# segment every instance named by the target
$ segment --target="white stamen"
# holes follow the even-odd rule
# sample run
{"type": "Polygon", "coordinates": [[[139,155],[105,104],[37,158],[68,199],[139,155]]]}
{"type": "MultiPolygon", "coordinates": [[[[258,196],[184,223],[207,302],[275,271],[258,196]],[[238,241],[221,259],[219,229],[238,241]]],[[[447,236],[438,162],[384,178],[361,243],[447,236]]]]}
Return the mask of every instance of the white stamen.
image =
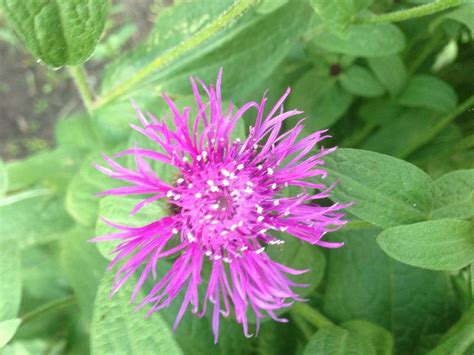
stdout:
{"type": "Polygon", "coordinates": [[[261,254],[265,249],[265,247],[263,247],[255,251],[257,255],[258,254],[261,254]]]}
{"type": "Polygon", "coordinates": [[[240,227],[242,227],[244,222],[242,220],[238,222],[237,225],[240,227]]]}
{"type": "Polygon", "coordinates": [[[193,184],[191,183],[189,184],[188,185],[188,189],[191,189],[193,186],[193,184]]]}
{"type": "Polygon", "coordinates": [[[166,195],[166,196],[170,198],[170,197],[174,196],[174,195],[173,191],[169,190],[166,195]]]}
{"type": "Polygon", "coordinates": [[[284,215],[284,216],[288,216],[290,213],[290,211],[289,210],[285,210],[284,215]]]}
{"type": "Polygon", "coordinates": [[[253,192],[253,190],[249,187],[248,186],[244,189],[244,193],[245,192],[248,194],[252,194],[253,192]]]}
{"type": "Polygon", "coordinates": [[[280,204],[279,200],[274,200],[273,204],[275,205],[273,206],[278,206],[280,204]]]}
{"type": "Polygon", "coordinates": [[[211,192],[218,192],[219,190],[220,189],[216,186],[211,186],[210,189],[211,192]]]}
{"type": "Polygon", "coordinates": [[[222,169],[221,172],[224,176],[229,177],[230,173],[228,170],[224,169],[222,169]]]}
{"type": "Polygon", "coordinates": [[[214,256],[214,260],[218,260],[222,258],[220,257],[222,256],[216,255],[214,256]]]}
{"type": "Polygon", "coordinates": [[[214,184],[215,183],[211,180],[207,180],[207,184],[210,186],[213,186],[214,184]]]}
{"type": "Polygon", "coordinates": [[[191,234],[193,233],[188,232],[187,235],[187,237],[190,242],[193,242],[197,239],[191,234]]]}
{"type": "Polygon", "coordinates": [[[248,247],[246,246],[244,246],[240,248],[241,253],[242,252],[248,249],[248,247]]]}
{"type": "Polygon", "coordinates": [[[173,199],[176,201],[180,199],[181,195],[177,194],[178,195],[175,195],[173,199]]]}
{"type": "Polygon", "coordinates": [[[272,189],[276,189],[277,188],[277,184],[275,183],[274,182],[271,186],[272,189]]]}
{"type": "Polygon", "coordinates": [[[236,231],[234,230],[238,227],[236,226],[238,225],[235,224],[231,225],[230,229],[232,230],[230,231],[236,231]]]}
{"type": "Polygon", "coordinates": [[[288,226],[282,226],[281,228],[280,226],[280,231],[285,232],[288,228],[288,226]]]}
{"type": "Polygon", "coordinates": [[[229,258],[225,257],[223,259],[224,262],[228,263],[232,262],[231,261],[229,258]]]}
{"type": "Polygon", "coordinates": [[[197,155],[196,158],[197,161],[201,161],[202,158],[201,155],[197,155]]]}
{"type": "Polygon", "coordinates": [[[242,164],[240,164],[237,166],[237,170],[242,170],[244,168],[244,164],[240,163],[242,164]]]}
{"type": "Polygon", "coordinates": [[[204,151],[202,152],[202,156],[205,160],[208,154],[206,151],[204,151]]]}
{"type": "Polygon", "coordinates": [[[172,230],[173,235],[174,234],[178,233],[178,229],[174,228],[172,230]]]}
{"type": "Polygon", "coordinates": [[[230,184],[230,182],[226,179],[225,178],[222,182],[224,186],[229,186],[230,184]]]}
{"type": "Polygon", "coordinates": [[[220,222],[217,220],[213,220],[211,223],[211,224],[216,225],[220,222]]]}
{"type": "Polygon", "coordinates": [[[203,218],[206,220],[208,220],[212,218],[212,215],[207,215],[203,218]]]}
{"type": "Polygon", "coordinates": [[[231,172],[230,175],[230,179],[236,179],[236,177],[235,173],[231,172]]]}
{"type": "Polygon", "coordinates": [[[262,165],[258,165],[257,168],[258,170],[262,170],[263,166],[262,168],[262,165]]]}
{"type": "Polygon", "coordinates": [[[208,256],[212,255],[212,252],[208,250],[208,251],[205,252],[205,255],[208,256]]]}
{"type": "Polygon", "coordinates": [[[202,196],[203,195],[199,192],[198,191],[195,195],[196,198],[201,198],[202,196]]]}
{"type": "Polygon", "coordinates": [[[260,216],[257,218],[257,222],[262,222],[264,220],[264,216],[260,216]]]}
{"type": "Polygon", "coordinates": [[[260,205],[256,204],[255,206],[256,206],[257,213],[259,214],[263,213],[263,209],[260,205]]]}
{"type": "Polygon", "coordinates": [[[272,175],[274,172],[275,171],[271,168],[267,168],[267,173],[268,175],[272,175]]]}
{"type": "Polygon", "coordinates": [[[211,206],[210,207],[215,210],[217,210],[219,208],[219,204],[211,204],[211,206]]]}
{"type": "Polygon", "coordinates": [[[188,159],[185,155],[182,159],[183,162],[187,162],[188,160],[188,159]]]}
{"type": "Polygon", "coordinates": [[[267,229],[262,229],[257,233],[262,234],[263,234],[267,232],[269,230],[267,229]]]}
{"type": "Polygon", "coordinates": [[[184,182],[184,179],[182,178],[180,178],[175,181],[179,184],[180,184],[184,182]]]}

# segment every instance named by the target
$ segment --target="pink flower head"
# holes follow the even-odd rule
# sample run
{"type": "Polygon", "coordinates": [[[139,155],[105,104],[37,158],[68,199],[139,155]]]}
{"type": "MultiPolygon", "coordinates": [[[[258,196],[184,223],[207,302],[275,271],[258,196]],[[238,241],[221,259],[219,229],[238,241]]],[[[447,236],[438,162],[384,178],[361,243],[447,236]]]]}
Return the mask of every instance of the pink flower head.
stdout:
{"type": "Polygon", "coordinates": [[[115,293],[139,268],[141,273],[132,296],[133,302],[147,277],[156,279],[157,260],[174,255],[175,261],[171,268],[154,286],[138,307],[150,304],[149,315],[168,306],[178,294],[184,292],[184,298],[175,323],[175,328],[190,304],[193,313],[201,317],[206,313],[208,303],[212,304],[212,323],[214,338],[217,343],[220,314],[226,317],[233,312],[238,323],[242,324],[245,335],[249,337],[248,324],[249,311],[255,313],[257,332],[260,320],[267,314],[276,321],[288,321],[277,316],[276,311],[290,306],[296,301],[303,301],[292,288],[308,286],[292,281],[288,275],[298,275],[309,270],[296,270],[271,260],[265,250],[284,243],[279,232],[285,232],[306,243],[331,248],[340,247],[343,243],[333,243],[321,240],[325,234],[343,225],[341,209],[345,206],[335,204],[329,207],[320,206],[315,201],[328,197],[329,188],[310,179],[317,176],[325,178],[326,173],[322,168],[322,157],[335,149],[316,148],[317,143],[328,137],[324,131],[315,132],[304,138],[296,140],[303,129],[302,119],[291,129],[281,133],[284,121],[303,112],[297,110],[283,111],[283,103],[291,90],[286,92],[269,112],[265,114],[266,96],[259,102],[248,102],[234,112],[232,104],[223,112],[221,96],[221,71],[215,85],[207,87],[200,81],[200,87],[191,79],[197,111],[195,118],[190,118],[190,106],[180,111],[169,97],[163,96],[172,114],[172,119],[158,119],[135,108],[142,127],[131,126],[136,130],[156,143],[157,151],[136,147],[120,153],[116,156],[133,155],[136,162],[136,170],[130,170],[108,157],[103,157],[110,168],[96,167],[112,178],[126,181],[129,185],[102,192],[101,195],[150,195],[134,208],[132,215],[145,205],[164,198],[172,207],[173,213],[145,226],[136,228],[107,222],[119,231],[96,238],[92,241],[119,240],[111,267],[119,262],[123,264],[116,274],[113,289],[115,293]],[[249,110],[256,110],[255,123],[245,140],[231,138],[237,122],[249,110]],[[177,180],[170,184],[160,179],[146,160],[155,160],[172,166],[178,171],[177,180]],[[203,282],[202,271],[205,263],[210,265],[211,272],[207,282],[203,282]],[[286,194],[287,187],[296,187],[300,192],[293,196],[286,194]],[[199,297],[199,288],[205,288],[205,296],[199,297]],[[205,102],[200,92],[205,92],[205,102]]]}

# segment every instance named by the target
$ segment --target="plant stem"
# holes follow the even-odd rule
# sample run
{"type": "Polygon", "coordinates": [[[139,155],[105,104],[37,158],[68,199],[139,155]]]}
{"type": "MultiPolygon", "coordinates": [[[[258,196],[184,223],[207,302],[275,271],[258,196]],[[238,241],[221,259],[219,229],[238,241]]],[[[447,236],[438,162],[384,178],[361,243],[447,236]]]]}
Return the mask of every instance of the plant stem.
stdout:
{"type": "Polygon", "coordinates": [[[431,3],[426,4],[417,6],[409,9],[396,11],[388,13],[382,14],[373,14],[359,17],[355,22],[364,23],[374,23],[397,22],[428,15],[436,13],[462,4],[465,0],[438,0],[431,3]]]}
{"type": "Polygon", "coordinates": [[[471,106],[474,106],[474,95],[472,95],[462,103],[452,112],[448,114],[441,119],[436,123],[428,130],[421,135],[417,142],[407,146],[397,157],[400,158],[404,158],[408,156],[422,146],[427,143],[437,135],[450,123],[458,116],[463,113],[467,110],[469,110],[471,106]]]}
{"type": "Polygon", "coordinates": [[[291,311],[295,313],[298,317],[302,318],[311,324],[318,328],[328,327],[334,325],[332,322],[317,310],[305,303],[297,302],[299,303],[294,304],[291,311]]]}
{"type": "Polygon", "coordinates": [[[52,311],[67,307],[76,303],[75,297],[71,295],[48,303],[43,305],[36,309],[26,314],[22,318],[22,325],[29,322],[34,319],[40,317],[44,314],[46,314],[52,311]]]}
{"type": "Polygon", "coordinates": [[[88,84],[87,79],[86,73],[83,66],[69,66],[68,70],[80,94],[82,100],[88,112],[91,112],[94,95],[93,91],[88,84]]]}
{"type": "Polygon", "coordinates": [[[239,0],[219,17],[199,31],[193,36],[156,58],[150,63],[136,73],[127,80],[113,88],[110,92],[106,94],[96,102],[95,106],[102,106],[125,93],[135,85],[158,69],[168,64],[186,52],[196,47],[211,37],[244,13],[251,7],[259,2],[259,0],[239,0]]]}

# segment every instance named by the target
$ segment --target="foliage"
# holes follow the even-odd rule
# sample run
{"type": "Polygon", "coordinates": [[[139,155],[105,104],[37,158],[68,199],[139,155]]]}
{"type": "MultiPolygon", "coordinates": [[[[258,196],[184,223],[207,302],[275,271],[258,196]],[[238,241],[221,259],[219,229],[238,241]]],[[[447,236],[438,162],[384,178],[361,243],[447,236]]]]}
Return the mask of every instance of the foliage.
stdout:
{"type": "MultiPolygon", "coordinates": [[[[84,110],[58,121],[55,131],[56,147],[16,161],[0,162],[0,344],[2,354],[121,354],[159,353],[188,354],[466,354],[474,352],[473,308],[474,252],[474,148],[472,60],[474,53],[474,4],[468,1],[298,0],[183,1],[160,9],[148,36],[141,43],[125,51],[121,49],[138,28],[129,22],[111,30],[107,0],[41,1],[0,0],[0,6],[11,28],[37,60],[53,68],[67,66],[84,102],[84,110]],[[224,98],[237,104],[258,99],[267,87],[272,102],[290,85],[293,90],[289,105],[306,111],[305,133],[330,127],[333,144],[341,147],[325,159],[329,183],[337,183],[331,198],[349,203],[347,227],[329,237],[346,243],[343,249],[324,251],[287,240],[285,248],[277,246],[268,252],[278,260],[297,268],[309,268],[313,271],[298,280],[311,285],[304,295],[309,301],[288,311],[289,324],[264,321],[258,337],[247,339],[232,319],[224,320],[219,344],[213,345],[209,317],[198,319],[187,314],[174,334],[172,330],[177,303],[147,320],[129,304],[129,285],[110,299],[112,273],[105,271],[112,248],[87,243],[88,238],[109,228],[98,217],[139,225],[167,214],[166,205],[149,205],[133,220],[127,214],[134,199],[107,197],[100,201],[94,194],[115,185],[91,166],[100,160],[100,154],[134,144],[141,139],[128,128],[135,118],[129,98],[157,116],[166,115],[159,93],[165,91],[179,102],[189,100],[188,76],[196,76],[206,82],[214,81],[218,68],[224,67],[224,98]],[[82,64],[89,58],[103,66],[95,96],[82,64]],[[97,44],[105,25],[106,33],[97,44]]],[[[172,175],[158,164],[153,168],[165,177],[172,175]]],[[[245,117],[247,127],[254,118],[245,117]]]]}

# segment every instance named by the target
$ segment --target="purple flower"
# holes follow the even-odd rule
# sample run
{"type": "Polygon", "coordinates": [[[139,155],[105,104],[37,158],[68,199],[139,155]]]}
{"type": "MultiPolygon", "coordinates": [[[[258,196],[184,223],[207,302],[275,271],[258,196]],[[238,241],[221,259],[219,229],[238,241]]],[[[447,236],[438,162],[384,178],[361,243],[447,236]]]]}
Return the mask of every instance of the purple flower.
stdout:
{"type": "Polygon", "coordinates": [[[326,233],[337,229],[344,224],[340,210],[346,206],[335,204],[325,208],[317,204],[316,200],[327,198],[331,188],[319,182],[327,174],[321,167],[323,157],[336,149],[315,148],[318,143],[328,137],[324,131],[315,132],[304,138],[297,140],[303,129],[303,119],[299,120],[292,129],[282,133],[282,126],[285,120],[302,113],[298,110],[284,111],[283,104],[290,91],[286,92],[269,112],[265,113],[267,98],[263,97],[260,103],[250,101],[234,112],[232,104],[225,110],[222,106],[220,72],[215,86],[206,87],[201,81],[199,86],[191,79],[197,111],[196,117],[190,117],[190,107],[185,107],[181,113],[169,97],[163,96],[171,111],[172,118],[157,119],[150,114],[145,115],[135,106],[137,115],[143,127],[131,126],[136,130],[156,143],[157,151],[137,147],[118,153],[115,158],[131,154],[135,158],[136,170],[128,169],[109,157],[104,157],[109,167],[96,166],[99,170],[112,178],[126,181],[129,185],[102,192],[101,195],[150,195],[133,209],[132,215],[145,205],[164,198],[171,207],[169,215],[147,225],[137,228],[106,222],[118,230],[114,233],[97,237],[93,241],[119,240],[120,244],[114,249],[115,257],[108,268],[120,262],[121,266],[115,275],[113,294],[137,271],[141,272],[132,297],[133,302],[147,278],[157,279],[156,270],[158,260],[172,256],[176,257],[172,267],[153,287],[137,308],[150,304],[149,315],[168,306],[178,294],[183,293],[184,298],[175,323],[176,328],[189,305],[194,313],[202,318],[211,302],[214,339],[217,343],[220,313],[226,318],[232,311],[238,323],[242,324],[245,335],[249,336],[249,313],[255,313],[257,333],[260,320],[267,314],[276,321],[287,322],[276,314],[277,310],[291,306],[296,301],[303,301],[292,288],[308,286],[293,281],[289,276],[301,274],[309,270],[296,270],[271,260],[264,249],[284,244],[280,232],[284,232],[307,243],[330,248],[340,247],[343,243],[333,243],[321,240],[326,233]],[[249,110],[256,110],[255,123],[245,140],[231,138],[237,122],[249,110]],[[178,173],[174,183],[163,182],[146,160],[157,161],[173,166],[178,173]],[[210,276],[203,282],[203,269],[205,264],[210,265],[210,276]],[[292,196],[285,192],[290,188],[298,188],[299,193],[292,196]],[[200,90],[205,92],[207,102],[203,101],[200,90]],[[201,298],[198,291],[205,288],[205,295],[201,298]]]}

